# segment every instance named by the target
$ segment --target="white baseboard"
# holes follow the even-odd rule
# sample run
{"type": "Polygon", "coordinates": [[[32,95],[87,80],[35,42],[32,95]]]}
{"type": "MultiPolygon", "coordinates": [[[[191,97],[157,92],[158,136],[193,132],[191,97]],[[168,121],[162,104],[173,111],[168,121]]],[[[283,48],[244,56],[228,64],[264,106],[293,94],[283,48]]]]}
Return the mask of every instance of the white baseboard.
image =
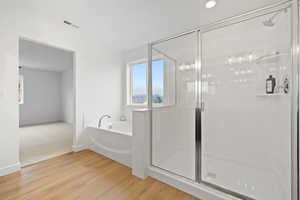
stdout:
{"type": "Polygon", "coordinates": [[[72,148],[73,152],[77,152],[87,149],[87,146],[83,144],[79,145],[73,145],[72,148]]]}
{"type": "Polygon", "coordinates": [[[20,163],[16,163],[16,164],[11,165],[1,168],[0,169],[0,176],[4,176],[15,172],[20,171],[21,167],[21,164],[20,163]]]}
{"type": "Polygon", "coordinates": [[[176,188],[192,195],[198,198],[208,200],[241,200],[239,199],[221,192],[217,190],[211,188],[205,185],[196,183],[191,180],[169,173],[164,170],[162,170],[152,166],[150,166],[148,170],[150,176],[161,181],[170,185],[176,188]]]}
{"type": "Polygon", "coordinates": [[[42,158],[43,159],[32,160],[22,163],[21,162],[21,167],[25,167],[31,165],[36,164],[43,161],[51,159],[56,157],[61,156],[68,153],[73,152],[69,150],[67,151],[58,153],[50,155],[47,156],[42,158]]]}
{"type": "Polygon", "coordinates": [[[131,154],[128,155],[115,153],[98,147],[99,146],[91,145],[87,148],[90,150],[101,155],[102,155],[115,161],[130,168],[131,168],[131,154]]]}

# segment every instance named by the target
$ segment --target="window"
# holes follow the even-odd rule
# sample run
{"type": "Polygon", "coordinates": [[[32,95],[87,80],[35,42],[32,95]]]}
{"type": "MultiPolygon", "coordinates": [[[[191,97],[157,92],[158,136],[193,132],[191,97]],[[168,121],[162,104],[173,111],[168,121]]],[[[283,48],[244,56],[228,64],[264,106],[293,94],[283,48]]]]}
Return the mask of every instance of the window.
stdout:
{"type": "Polygon", "coordinates": [[[162,60],[155,60],[157,61],[153,61],[152,66],[152,102],[155,103],[163,103],[164,97],[164,61],[162,60]]]}
{"type": "MultiPolygon", "coordinates": [[[[129,100],[129,104],[136,105],[148,104],[147,103],[147,62],[141,62],[143,63],[130,64],[129,67],[129,75],[130,85],[128,98],[129,100]]],[[[152,66],[152,76],[153,96],[153,103],[159,104],[163,103],[164,99],[164,60],[161,59],[153,61],[152,66]]]]}
{"type": "Polygon", "coordinates": [[[131,66],[131,78],[132,82],[131,89],[132,92],[131,99],[132,104],[143,104],[147,102],[147,65],[146,63],[142,63],[140,64],[135,64],[131,66]]]}
{"type": "Polygon", "coordinates": [[[19,75],[18,91],[18,103],[20,104],[24,104],[24,79],[23,75],[19,75]]]}

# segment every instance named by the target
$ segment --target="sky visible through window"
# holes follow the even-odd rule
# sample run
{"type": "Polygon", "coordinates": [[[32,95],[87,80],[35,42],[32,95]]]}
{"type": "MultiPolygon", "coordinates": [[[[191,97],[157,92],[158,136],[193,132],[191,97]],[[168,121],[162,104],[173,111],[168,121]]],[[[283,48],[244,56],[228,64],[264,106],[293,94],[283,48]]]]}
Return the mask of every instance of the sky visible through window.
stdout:
{"type": "MultiPolygon", "coordinates": [[[[137,103],[146,103],[147,99],[147,65],[146,63],[142,63],[140,64],[136,64],[132,65],[132,102],[136,104],[137,103]]],[[[164,61],[162,60],[157,60],[152,62],[152,70],[153,98],[153,103],[162,103],[164,95],[163,93],[164,89],[164,61]]]]}

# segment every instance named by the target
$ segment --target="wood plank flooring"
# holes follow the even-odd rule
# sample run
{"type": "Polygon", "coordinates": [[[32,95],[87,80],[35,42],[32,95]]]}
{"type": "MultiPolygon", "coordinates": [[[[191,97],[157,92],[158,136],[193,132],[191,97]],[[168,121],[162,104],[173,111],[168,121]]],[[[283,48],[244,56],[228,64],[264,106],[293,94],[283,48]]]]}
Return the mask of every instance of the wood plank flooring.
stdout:
{"type": "Polygon", "coordinates": [[[88,150],[75,153],[70,153],[23,168],[20,172],[5,176],[0,177],[0,200],[133,200],[137,199],[142,200],[195,200],[196,198],[189,195],[168,185],[151,178],[143,180],[131,175],[131,169],[100,155],[88,150]]]}

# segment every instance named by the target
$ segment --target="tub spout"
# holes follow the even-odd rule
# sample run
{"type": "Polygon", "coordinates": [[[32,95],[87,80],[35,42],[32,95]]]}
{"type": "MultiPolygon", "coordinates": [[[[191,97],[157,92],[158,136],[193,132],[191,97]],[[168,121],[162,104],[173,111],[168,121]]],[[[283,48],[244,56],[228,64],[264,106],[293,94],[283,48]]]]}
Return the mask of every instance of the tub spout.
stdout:
{"type": "Polygon", "coordinates": [[[98,128],[100,128],[102,123],[102,120],[105,118],[111,118],[111,116],[109,115],[104,115],[100,117],[98,123],[98,128]]]}

